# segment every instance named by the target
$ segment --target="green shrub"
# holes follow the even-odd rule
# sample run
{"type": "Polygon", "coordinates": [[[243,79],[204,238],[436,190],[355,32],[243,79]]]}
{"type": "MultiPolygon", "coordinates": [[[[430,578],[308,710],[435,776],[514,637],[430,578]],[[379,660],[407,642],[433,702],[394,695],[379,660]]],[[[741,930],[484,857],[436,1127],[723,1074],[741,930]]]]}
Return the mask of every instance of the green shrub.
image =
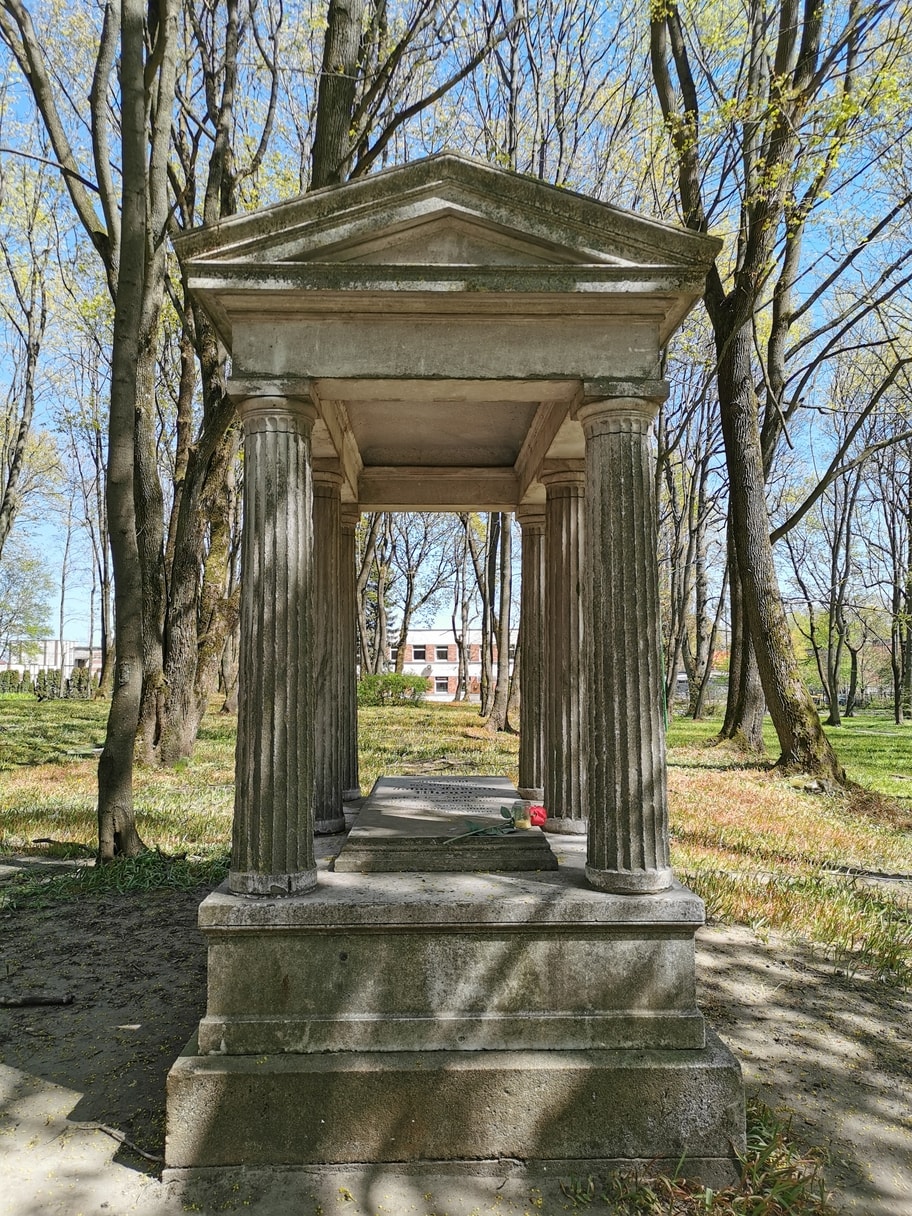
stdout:
{"type": "Polygon", "coordinates": [[[93,696],[95,682],[88,668],[84,667],[74,667],[70,677],[67,681],[65,694],[66,698],[87,700],[93,696]]]}
{"type": "Polygon", "coordinates": [[[35,678],[34,693],[39,701],[59,698],[61,694],[59,669],[40,669],[35,678]]]}
{"type": "Polygon", "coordinates": [[[19,691],[24,694],[33,692],[33,683],[31,675],[29,671],[25,670],[22,674],[19,691]]]}
{"type": "Polygon", "coordinates": [[[428,690],[429,685],[426,677],[399,673],[387,673],[383,674],[362,676],[358,683],[357,694],[359,706],[417,705],[422,702],[428,690]]]}
{"type": "Polygon", "coordinates": [[[19,671],[8,669],[0,672],[0,695],[7,694],[14,694],[20,692],[21,677],[19,671]]]}

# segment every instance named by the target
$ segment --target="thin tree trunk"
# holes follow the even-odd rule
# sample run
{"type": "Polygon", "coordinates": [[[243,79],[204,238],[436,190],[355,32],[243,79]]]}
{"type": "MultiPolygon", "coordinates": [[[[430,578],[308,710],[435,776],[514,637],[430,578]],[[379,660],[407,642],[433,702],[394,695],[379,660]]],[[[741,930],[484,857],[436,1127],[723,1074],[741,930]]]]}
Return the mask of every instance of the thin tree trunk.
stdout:
{"type": "Polygon", "coordinates": [[[760,754],[764,751],[762,728],[765,706],[754,654],[744,611],[742,590],[730,522],[729,527],[729,589],[731,616],[731,638],[728,693],[723,724],[717,738],[719,742],[730,742],[743,750],[760,754]]]}
{"type": "Polygon", "coordinates": [[[506,728],[510,690],[510,617],[512,586],[512,514],[501,513],[499,547],[500,587],[497,638],[497,649],[498,653],[496,686],[490,714],[487,724],[488,729],[498,731],[506,728]]]}
{"type": "Polygon", "coordinates": [[[713,669],[713,658],[715,651],[716,641],[728,584],[729,570],[727,565],[723,577],[723,581],[716,610],[707,640],[706,655],[702,667],[698,667],[699,681],[695,696],[691,697],[690,714],[694,720],[700,720],[704,718],[706,711],[706,697],[713,669]]]}
{"type": "Polygon", "coordinates": [[[510,677],[509,694],[504,729],[509,733],[518,735],[520,731],[521,709],[520,681],[521,677],[522,641],[523,622],[521,614],[517,634],[517,641],[512,671],[510,677]]]}
{"type": "Polygon", "coordinates": [[[64,648],[66,588],[72,525],[72,504],[69,504],[67,514],[66,531],[63,555],[61,565],[60,599],[59,604],[59,644],[60,648],[59,661],[59,681],[58,696],[65,697],[65,667],[64,648]]]}

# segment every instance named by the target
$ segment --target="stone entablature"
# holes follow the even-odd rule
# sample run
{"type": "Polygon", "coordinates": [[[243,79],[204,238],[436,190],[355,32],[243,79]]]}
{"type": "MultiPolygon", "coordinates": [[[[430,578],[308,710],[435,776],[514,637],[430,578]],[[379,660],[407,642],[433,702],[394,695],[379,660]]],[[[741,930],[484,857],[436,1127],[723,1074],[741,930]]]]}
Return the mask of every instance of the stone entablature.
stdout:
{"type": "Polygon", "coordinates": [[[443,154],[184,235],[176,242],[192,290],[208,309],[232,355],[234,390],[239,397],[278,392],[309,396],[319,414],[313,437],[313,458],[338,458],[343,474],[342,500],[372,509],[507,510],[545,498],[538,476],[543,460],[584,459],[586,444],[574,410],[588,391],[583,381],[641,383],[644,395],[659,375],[662,346],[699,295],[718,242],[453,154],[443,154]]]}

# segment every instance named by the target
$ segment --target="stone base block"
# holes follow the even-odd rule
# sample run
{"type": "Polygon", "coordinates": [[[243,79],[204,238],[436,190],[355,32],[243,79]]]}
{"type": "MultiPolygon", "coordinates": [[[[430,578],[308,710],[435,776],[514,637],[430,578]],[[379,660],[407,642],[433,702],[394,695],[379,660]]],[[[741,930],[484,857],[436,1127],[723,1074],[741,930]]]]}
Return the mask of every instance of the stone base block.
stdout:
{"type": "Polygon", "coordinates": [[[703,1047],[704,1023],[696,1004],[693,935],[704,916],[701,901],[681,886],[659,897],[611,897],[591,891],[570,871],[553,875],[375,874],[368,883],[354,874],[325,874],[315,892],[302,899],[251,901],[216,892],[200,906],[200,924],[209,946],[207,1010],[199,1029],[199,1054],[253,1055],[279,1053],[514,1050],[683,1049],[703,1047]]]}
{"type": "Polygon", "coordinates": [[[667,1162],[673,1168],[682,1157],[702,1162],[731,1162],[744,1145],[743,1095],[739,1064],[715,1035],[709,1034],[706,1048],[689,1050],[421,1052],[238,1056],[199,1056],[193,1041],[168,1074],[166,1163],[170,1170],[205,1167],[312,1166],[317,1164],[475,1162],[504,1158],[527,1162],[558,1163],[569,1173],[587,1173],[598,1163],[667,1162]]]}
{"type": "MultiPolygon", "coordinates": [[[[270,1216],[317,1216],[321,1213],[388,1214],[392,1216],[417,1216],[437,1212],[452,1216],[504,1216],[508,1213],[538,1213],[550,1216],[576,1210],[564,1189],[571,1181],[591,1178],[602,1184],[611,1171],[635,1172],[639,1177],[675,1173],[680,1161],[615,1159],[550,1161],[544,1162],[487,1159],[439,1162],[290,1166],[165,1168],[162,1178],[168,1192],[185,1210],[269,1212],[270,1216]]],[[[732,1157],[720,1158],[687,1158],[679,1173],[720,1191],[736,1181],[738,1171],[732,1157]]]]}

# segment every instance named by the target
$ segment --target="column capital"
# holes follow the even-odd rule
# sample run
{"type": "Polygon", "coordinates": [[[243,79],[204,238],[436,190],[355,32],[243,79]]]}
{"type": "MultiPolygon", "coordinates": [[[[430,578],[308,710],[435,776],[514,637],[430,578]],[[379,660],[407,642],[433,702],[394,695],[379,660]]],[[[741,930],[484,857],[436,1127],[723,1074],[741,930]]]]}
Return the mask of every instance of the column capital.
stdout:
{"type": "Polygon", "coordinates": [[[531,503],[518,506],[516,513],[516,517],[523,531],[543,530],[546,522],[546,503],[531,503]]]}
{"type": "Polygon", "coordinates": [[[316,408],[309,402],[283,397],[261,397],[253,399],[248,398],[236,407],[244,428],[245,435],[250,436],[256,433],[295,433],[309,437],[318,416],[316,408]]]}
{"type": "Polygon", "coordinates": [[[536,479],[545,485],[547,494],[557,487],[566,487],[578,489],[581,494],[584,490],[585,484],[585,461],[581,459],[570,459],[566,460],[545,460],[536,479]]]}
{"type": "Polygon", "coordinates": [[[312,473],[314,487],[327,487],[340,489],[344,481],[339,460],[332,458],[315,458],[312,462],[312,473]]]}
{"type": "Polygon", "coordinates": [[[575,418],[582,424],[586,436],[613,431],[643,432],[648,429],[669,393],[667,381],[657,379],[609,380],[598,379],[583,382],[581,399],[574,411],[575,418]]]}
{"type": "Polygon", "coordinates": [[[340,519],[342,529],[354,530],[360,521],[361,511],[358,503],[351,503],[342,501],[340,519]]]}
{"type": "Polygon", "coordinates": [[[298,400],[315,404],[314,381],[308,377],[285,377],[273,378],[229,377],[226,387],[228,397],[239,407],[246,401],[259,398],[268,398],[298,400]]]}

